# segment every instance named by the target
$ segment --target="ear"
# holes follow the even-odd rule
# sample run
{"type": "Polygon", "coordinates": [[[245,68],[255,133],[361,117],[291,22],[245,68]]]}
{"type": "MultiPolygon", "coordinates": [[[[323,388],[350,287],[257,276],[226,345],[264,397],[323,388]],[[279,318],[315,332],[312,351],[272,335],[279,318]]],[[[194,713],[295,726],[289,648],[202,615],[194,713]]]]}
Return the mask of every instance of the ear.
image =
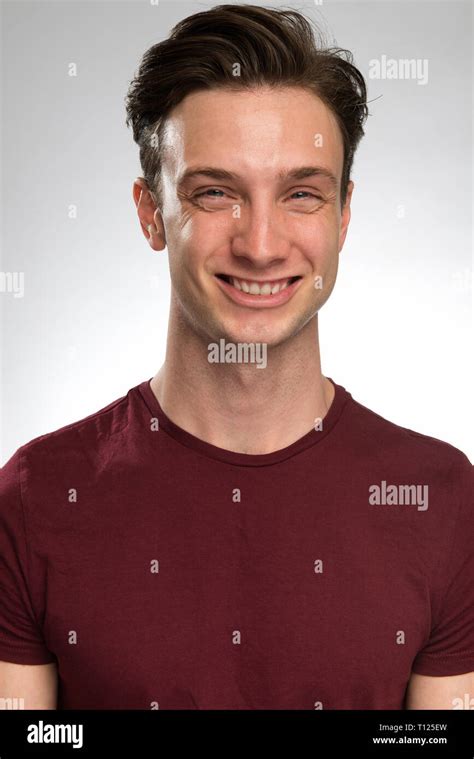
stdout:
{"type": "Polygon", "coordinates": [[[351,216],[351,211],[350,206],[354,184],[352,180],[348,184],[345,202],[342,210],[341,217],[341,222],[339,234],[339,252],[341,251],[344,244],[350,220],[351,216]]]}
{"type": "Polygon", "coordinates": [[[143,234],[148,241],[153,250],[157,251],[162,250],[166,247],[166,241],[165,230],[161,213],[150,190],[146,181],[143,177],[138,177],[133,184],[133,198],[135,203],[143,234]]]}

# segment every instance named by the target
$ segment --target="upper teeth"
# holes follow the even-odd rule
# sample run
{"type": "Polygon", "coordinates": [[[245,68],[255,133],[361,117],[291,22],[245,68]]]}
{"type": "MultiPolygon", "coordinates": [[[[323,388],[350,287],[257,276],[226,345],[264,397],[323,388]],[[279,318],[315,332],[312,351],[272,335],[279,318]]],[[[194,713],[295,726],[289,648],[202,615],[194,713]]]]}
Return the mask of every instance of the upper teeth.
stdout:
{"type": "Polygon", "coordinates": [[[234,277],[231,277],[231,283],[239,290],[255,295],[262,295],[275,294],[284,289],[288,286],[290,280],[282,281],[273,283],[267,282],[261,285],[256,282],[249,282],[238,279],[234,277]]]}

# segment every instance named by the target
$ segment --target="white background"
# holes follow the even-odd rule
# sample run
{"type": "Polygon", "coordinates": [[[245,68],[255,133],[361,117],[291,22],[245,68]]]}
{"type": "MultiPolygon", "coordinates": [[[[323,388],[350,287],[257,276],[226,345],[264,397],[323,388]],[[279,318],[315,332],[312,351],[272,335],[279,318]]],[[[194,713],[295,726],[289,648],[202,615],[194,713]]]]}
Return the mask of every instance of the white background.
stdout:
{"type": "MultiPolygon", "coordinates": [[[[217,3],[116,1],[17,2],[2,3],[2,270],[25,272],[24,298],[2,292],[2,343],[1,464],[27,441],[95,412],[155,373],[164,359],[170,288],[166,253],[153,253],[141,234],[132,197],[132,181],[141,174],[137,147],[125,123],[124,97],[144,50],[165,37],[179,19],[217,3]],[[78,77],[67,76],[70,62],[77,63],[78,77]],[[77,205],[78,219],[68,218],[69,204],[77,205]]],[[[327,2],[317,8],[313,2],[286,3],[318,21],[333,42],[352,51],[369,87],[370,115],[355,161],[352,219],[334,292],[319,316],[323,373],[345,387],[354,398],[391,421],[453,444],[474,460],[471,399],[472,334],[470,273],[472,250],[472,11],[470,2],[327,2]],[[382,57],[429,59],[429,80],[425,86],[411,80],[369,80],[369,60],[382,57]]]]}

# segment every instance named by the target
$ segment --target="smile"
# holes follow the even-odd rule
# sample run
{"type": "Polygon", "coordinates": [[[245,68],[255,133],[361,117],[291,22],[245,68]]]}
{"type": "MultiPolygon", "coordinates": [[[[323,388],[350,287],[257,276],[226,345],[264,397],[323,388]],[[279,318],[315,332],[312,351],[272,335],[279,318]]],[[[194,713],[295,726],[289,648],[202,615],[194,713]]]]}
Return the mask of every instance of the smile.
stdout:
{"type": "Polygon", "coordinates": [[[289,278],[277,280],[261,282],[253,280],[246,280],[223,274],[218,274],[216,276],[234,287],[238,290],[248,294],[260,296],[265,295],[275,295],[302,277],[296,276],[289,278]]]}
{"type": "Polygon", "coordinates": [[[215,279],[219,286],[231,300],[239,305],[256,308],[263,308],[279,306],[287,302],[292,296],[303,280],[300,275],[272,280],[263,281],[239,278],[229,275],[220,273],[215,275],[215,279]]]}

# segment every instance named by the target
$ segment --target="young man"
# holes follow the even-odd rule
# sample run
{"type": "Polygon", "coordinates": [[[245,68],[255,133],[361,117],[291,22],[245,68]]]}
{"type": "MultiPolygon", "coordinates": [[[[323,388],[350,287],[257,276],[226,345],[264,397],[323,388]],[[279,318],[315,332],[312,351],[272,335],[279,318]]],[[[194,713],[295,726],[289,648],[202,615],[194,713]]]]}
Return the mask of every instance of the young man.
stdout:
{"type": "Polygon", "coordinates": [[[0,697],[24,696],[27,708],[244,709],[468,709],[474,694],[474,585],[472,467],[466,456],[451,445],[394,424],[359,404],[344,387],[321,374],[317,313],[331,293],[350,218],[352,160],[367,113],[365,82],[344,51],[317,49],[308,23],[297,12],[225,5],[183,20],[167,39],[147,52],[126,101],[145,176],[134,183],[133,195],[143,233],[154,251],[168,249],[172,292],[166,359],[158,373],[97,413],[21,446],[1,473],[0,697]]]}

